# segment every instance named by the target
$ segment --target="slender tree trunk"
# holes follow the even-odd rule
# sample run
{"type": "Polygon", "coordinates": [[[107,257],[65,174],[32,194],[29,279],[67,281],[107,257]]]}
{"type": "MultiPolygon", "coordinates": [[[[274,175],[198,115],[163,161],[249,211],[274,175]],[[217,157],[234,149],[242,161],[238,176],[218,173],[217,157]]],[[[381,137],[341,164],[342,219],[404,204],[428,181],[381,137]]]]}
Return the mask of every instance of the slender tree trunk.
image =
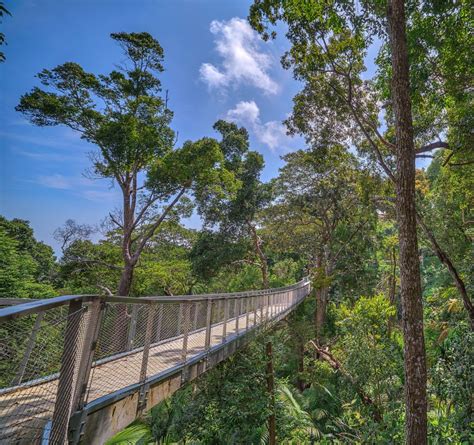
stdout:
{"type": "MultiPolygon", "coordinates": [[[[114,334],[112,343],[114,352],[118,353],[126,350],[128,341],[128,333],[130,326],[130,317],[127,311],[127,306],[124,304],[118,304],[116,310],[116,317],[114,327],[114,334]]],[[[123,269],[118,289],[118,296],[129,296],[133,275],[134,266],[131,264],[126,263],[123,269]]]]}
{"type": "Polygon", "coordinates": [[[389,280],[389,300],[392,305],[396,306],[396,254],[395,247],[393,247],[391,253],[391,264],[392,268],[391,273],[389,280]]]}
{"type": "Polygon", "coordinates": [[[126,262],[122,272],[118,288],[118,296],[129,296],[130,291],[133,277],[134,267],[132,263],[126,262]]]}
{"type": "Polygon", "coordinates": [[[321,342],[322,334],[326,318],[327,302],[328,297],[329,289],[328,287],[324,287],[316,289],[316,303],[315,320],[316,338],[319,343],[321,342]]]}
{"type": "Polygon", "coordinates": [[[318,273],[318,278],[322,281],[315,284],[316,305],[314,317],[315,323],[316,340],[321,343],[322,337],[322,332],[325,324],[329,291],[329,287],[327,283],[328,278],[331,276],[333,268],[332,265],[328,264],[328,256],[326,253],[324,263],[323,265],[323,259],[319,256],[316,262],[316,266],[318,273]]]}
{"type": "MultiPolygon", "coordinates": [[[[389,277],[389,300],[390,304],[397,308],[397,303],[396,298],[396,273],[397,267],[396,248],[392,246],[391,255],[391,264],[392,268],[391,273],[389,277]]],[[[389,318],[388,323],[388,327],[390,333],[398,318],[397,315],[398,309],[396,309],[395,314],[389,318]]]]}
{"type": "Polygon", "coordinates": [[[422,219],[421,215],[417,214],[417,220],[418,224],[422,229],[426,237],[429,241],[434,251],[441,263],[443,263],[447,268],[462,298],[464,307],[469,317],[470,321],[471,329],[474,330],[474,306],[467,292],[467,289],[464,283],[453,263],[447,254],[438,243],[434,235],[422,219]]]}
{"type": "Polygon", "coordinates": [[[409,69],[405,22],[404,0],[390,0],[388,10],[388,28],[390,41],[392,62],[392,97],[395,122],[397,159],[396,200],[400,253],[400,285],[404,342],[406,425],[406,443],[410,445],[423,445],[427,443],[427,405],[426,384],[427,378],[425,348],[423,330],[423,310],[416,224],[415,193],[415,155],[411,108],[411,101],[409,93],[409,69]]]}
{"type": "Polygon", "coordinates": [[[276,427],[275,404],[275,394],[274,381],[273,362],[272,343],[268,341],[266,345],[267,365],[266,373],[267,383],[267,387],[270,398],[270,413],[268,419],[269,441],[269,445],[276,445],[276,427]]]}
{"type": "Polygon", "coordinates": [[[262,241],[258,235],[257,231],[254,225],[247,221],[248,228],[249,227],[253,242],[256,253],[259,259],[261,273],[262,275],[262,279],[263,289],[269,289],[268,267],[267,262],[267,258],[262,248],[262,241]]]}
{"type": "Polygon", "coordinates": [[[377,405],[368,394],[367,395],[364,391],[356,381],[351,374],[350,374],[344,369],[339,361],[331,353],[328,348],[322,348],[318,346],[315,342],[311,341],[310,342],[316,351],[318,359],[326,361],[335,371],[339,371],[351,384],[354,388],[361,399],[363,403],[371,409],[373,418],[376,422],[380,423],[383,418],[382,413],[377,405]]]}

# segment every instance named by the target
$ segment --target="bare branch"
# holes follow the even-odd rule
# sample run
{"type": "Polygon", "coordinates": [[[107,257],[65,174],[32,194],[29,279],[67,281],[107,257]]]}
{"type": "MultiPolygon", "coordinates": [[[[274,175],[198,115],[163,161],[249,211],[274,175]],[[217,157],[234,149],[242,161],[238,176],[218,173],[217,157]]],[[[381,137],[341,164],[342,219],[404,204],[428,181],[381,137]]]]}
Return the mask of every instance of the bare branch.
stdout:
{"type": "Polygon", "coordinates": [[[431,151],[437,148],[443,148],[450,149],[449,143],[441,141],[438,141],[433,143],[425,145],[415,150],[415,153],[418,154],[431,151]]]}
{"type": "Polygon", "coordinates": [[[186,191],[188,187],[183,187],[173,200],[165,209],[160,217],[152,225],[143,237],[140,242],[134,254],[132,259],[135,263],[138,259],[143,249],[148,241],[154,234],[157,229],[172,209],[186,191]]]}

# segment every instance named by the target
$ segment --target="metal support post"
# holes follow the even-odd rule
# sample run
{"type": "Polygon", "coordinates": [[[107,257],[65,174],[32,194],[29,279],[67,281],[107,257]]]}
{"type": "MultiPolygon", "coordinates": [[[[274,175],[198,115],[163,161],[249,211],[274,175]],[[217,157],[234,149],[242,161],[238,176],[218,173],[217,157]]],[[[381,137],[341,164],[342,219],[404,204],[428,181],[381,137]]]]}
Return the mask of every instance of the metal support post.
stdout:
{"type": "Polygon", "coordinates": [[[182,362],[186,362],[188,347],[188,338],[189,330],[191,303],[185,303],[184,314],[183,340],[182,357],[182,362]]]}
{"type": "Polygon", "coordinates": [[[82,314],[82,300],[71,300],[69,304],[69,308],[63,347],[57,393],[57,397],[54,408],[50,439],[52,443],[63,444],[67,442],[67,434],[68,426],[74,394],[74,377],[77,359],[77,342],[79,337],[82,314]]]}
{"type": "Polygon", "coordinates": [[[139,397],[137,407],[137,414],[141,413],[144,409],[146,405],[146,390],[144,384],[146,380],[148,363],[150,347],[153,334],[153,326],[157,307],[156,303],[148,306],[148,312],[146,328],[142,355],[141,370],[140,368],[139,383],[143,384],[141,385],[139,393],[139,397]]]}
{"type": "Polygon", "coordinates": [[[236,327],[235,330],[236,335],[238,335],[239,329],[240,308],[240,300],[239,298],[235,298],[234,301],[234,308],[235,324],[236,327]]]}
{"type": "Polygon", "coordinates": [[[177,327],[176,336],[179,336],[181,331],[181,327],[183,314],[183,303],[180,303],[179,308],[178,318],[177,323],[177,327]]]}
{"type": "Polygon", "coordinates": [[[155,342],[159,342],[161,338],[161,334],[162,324],[163,319],[164,305],[159,303],[157,324],[155,338],[155,342]]]}
{"type": "Polygon", "coordinates": [[[250,299],[248,296],[245,298],[246,314],[246,325],[245,330],[247,331],[249,328],[249,321],[250,303],[250,299]]]}
{"type": "Polygon", "coordinates": [[[206,325],[205,346],[205,350],[207,351],[210,349],[212,324],[211,325],[212,317],[212,309],[213,301],[210,299],[208,299],[206,305],[207,303],[206,314],[206,325]]]}
{"type": "Polygon", "coordinates": [[[254,315],[253,326],[256,326],[257,322],[257,317],[258,301],[258,297],[252,297],[254,311],[254,315]]]}
{"type": "Polygon", "coordinates": [[[193,329],[191,330],[197,330],[198,322],[198,317],[200,304],[199,302],[195,302],[194,305],[194,312],[193,325],[193,329]]]}
{"type": "Polygon", "coordinates": [[[127,347],[127,351],[129,351],[133,349],[134,341],[136,332],[136,328],[138,313],[138,305],[133,304],[131,314],[130,326],[128,334],[127,347]]]}
{"type": "Polygon", "coordinates": [[[105,308],[105,303],[99,298],[92,300],[88,308],[89,315],[87,325],[84,330],[84,338],[81,356],[76,382],[76,387],[73,405],[72,404],[73,411],[82,409],[84,405],[86,393],[94,355],[97,344],[103,312],[105,308]]]}
{"type": "Polygon", "coordinates": [[[228,298],[225,298],[224,303],[224,318],[223,323],[222,340],[223,344],[226,340],[227,330],[227,322],[229,311],[229,306],[230,302],[228,298]]]}

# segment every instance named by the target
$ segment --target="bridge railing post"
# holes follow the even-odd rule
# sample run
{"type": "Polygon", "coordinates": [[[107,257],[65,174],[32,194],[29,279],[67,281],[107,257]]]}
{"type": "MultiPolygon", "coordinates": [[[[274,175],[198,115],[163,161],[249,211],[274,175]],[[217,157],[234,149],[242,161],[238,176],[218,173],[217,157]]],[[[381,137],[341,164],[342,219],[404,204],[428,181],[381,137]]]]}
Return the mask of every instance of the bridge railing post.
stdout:
{"type": "Polygon", "coordinates": [[[87,325],[85,328],[85,334],[80,364],[79,365],[73,407],[74,410],[79,410],[83,408],[86,393],[93,361],[94,354],[97,344],[100,328],[102,318],[105,307],[105,302],[99,297],[95,297],[88,307],[89,315],[87,325]]]}
{"type": "Polygon", "coordinates": [[[213,302],[214,301],[209,298],[207,299],[206,308],[206,323],[205,344],[205,350],[209,352],[211,342],[212,320],[212,312],[213,302]]]}
{"type": "Polygon", "coordinates": [[[179,336],[181,332],[181,327],[183,315],[184,304],[180,302],[179,307],[178,318],[177,323],[177,327],[176,336],[179,336]]]}
{"type": "Polygon", "coordinates": [[[140,371],[139,382],[141,385],[139,392],[139,397],[137,407],[137,415],[139,415],[144,409],[146,405],[146,391],[144,385],[147,375],[148,363],[150,348],[154,332],[154,323],[155,317],[157,310],[157,304],[151,304],[147,306],[148,312],[146,326],[140,371]]]}
{"type": "Polygon", "coordinates": [[[200,302],[195,302],[193,306],[194,306],[194,313],[193,322],[193,326],[192,330],[196,330],[198,326],[198,318],[200,306],[200,302]]]}
{"type": "Polygon", "coordinates": [[[157,342],[161,340],[161,331],[162,329],[163,319],[164,305],[159,303],[158,308],[158,314],[156,330],[155,337],[155,342],[157,342]]]}
{"type": "Polygon", "coordinates": [[[146,380],[148,360],[149,356],[150,347],[153,335],[153,328],[155,316],[157,309],[157,304],[150,304],[147,308],[148,310],[146,326],[144,341],[142,357],[139,380],[140,384],[146,380]]]}
{"type": "Polygon", "coordinates": [[[227,322],[229,314],[229,306],[230,302],[229,298],[225,298],[224,301],[224,315],[222,333],[222,342],[224,342],[226,341],[227,329],[227,322]]]}
{"type": "Polygon", "coordinates": [[[88,318],[87,323],[84,328],[84,337],[75,386],[71,412],[71,417],[68,427],[68,438],[71,443],[75,444],[79,442],[85,419],[82,411],[86,402],[86,395],[89,383],[94,356],[96,349],[102,320],[106,305],[104,299],[97,295],[88,306],[88,318]]]}
{"type": "Polygon", "coordinates": [[[239,328],[240,308],[240,303],[241,299],[239,298],[235,298],[234,301],[234,306],[235,326],[235,332],[237,336],[239,332],[239,328]]]}
{"type": "Polygon", "coordinates": [[[57,391],[57,396],[54,407],[50,436],[51,443],[58,444],[62,444],[67,442],[67,436],[69,420],[71,413],[74,394],[74,386],[75,374],[78,358],[78,343],[83,312],[82,300],[70,300],[66,325],[57,391]]]}
{"type": "Polygon", "coordinates": [[[257,318],[258,302],[258,297],[252,297],[252,302],[254,315],[253,320],[253,326],[256,326],[257,322],[257,318]]]}
{"type": "Polygon", "coordinates": [[[190,320],[191,304],[193,303],[184,303],[183,305],[184,315],[183,338],[182,357],[182,362],[186,362],[187,357],[188,345],[188,340],[189,330],[190,320]]]}
{"type": "Polygon", "coordinates": [[[137,322],[138,312],[138,306],[136,305],[132,305],[131,311],[130,326],[128,333],[127,346],[127,351],[129,351],[133,349],[135,339],[137,322]]]}
{"type": "Polygon", "coordinates": [[[245,298],[245,302],[246,320],[246,325],[245,330],[247,331],[249,328],[249,315],[251,306],[250,305],[250,297],[246,296],[245,298]]]}

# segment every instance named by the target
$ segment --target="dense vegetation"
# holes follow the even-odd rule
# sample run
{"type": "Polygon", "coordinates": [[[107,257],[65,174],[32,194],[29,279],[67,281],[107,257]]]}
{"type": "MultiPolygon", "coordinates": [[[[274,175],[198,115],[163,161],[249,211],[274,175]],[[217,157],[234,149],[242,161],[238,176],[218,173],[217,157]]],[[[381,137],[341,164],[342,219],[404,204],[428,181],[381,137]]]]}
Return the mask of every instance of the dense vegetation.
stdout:
{"type": "Polygon", "coordinates": [[[98,147],[93,167],[97,175],[117,181],[123,194],[123,209],[112,211],[100,229],[101,241],[90,241],[97,228],[68,221],[54,233],[63,250],[58,261],[49,247],[36,240],[27,221],[0,219],[0,297],[41,298],[61,293],[116,293],[133,296],[236,291],[288,285],[307,275],[312,279],[313,293],[287,320],[173,396],[108,443],[271,443],[267,419],[275,414],[277,443],[405,443],[461,444],[473,443],[474,310],[471,296],[474,290],[472,258],[474,182],[472,143],[472,35],[467,31],[473,18],[468,2],[411,1],[404,12],[403,2],[362,2],[360,9],[345,1],[256,0],[250,12],[250,23],[266,38],[273,36],[268,27],[284,21],[290,48],[282,62],[303,85],[287,123],[290,133],[303,135],[308,147],[285,155],[279,175],[267,184],[259,179],[265,160],[250,144],[247,130],[231,122],[217,121],[209,136],[173,147],[172,113],[161,95],[160,74],[165,56],[159,43],[147,33],[112,34],[130,63],[104,77],[88,73],[72,62],[38,74],[44,89],[36,88],[22,97],[18,109],[38,125],[68,125],[98,147]],[[374,39],[381,41],[375,78],[366,81],[364,58],[374,39]],[[264,345],[272,341],[276,404],[267,388],[267,356],[264,345]],[[204,222],[201,230],[187,229],[180,220],[196,211],[204,222]],[[415,169],[415,156],[432,159],[427,169],[415,169]]]}

